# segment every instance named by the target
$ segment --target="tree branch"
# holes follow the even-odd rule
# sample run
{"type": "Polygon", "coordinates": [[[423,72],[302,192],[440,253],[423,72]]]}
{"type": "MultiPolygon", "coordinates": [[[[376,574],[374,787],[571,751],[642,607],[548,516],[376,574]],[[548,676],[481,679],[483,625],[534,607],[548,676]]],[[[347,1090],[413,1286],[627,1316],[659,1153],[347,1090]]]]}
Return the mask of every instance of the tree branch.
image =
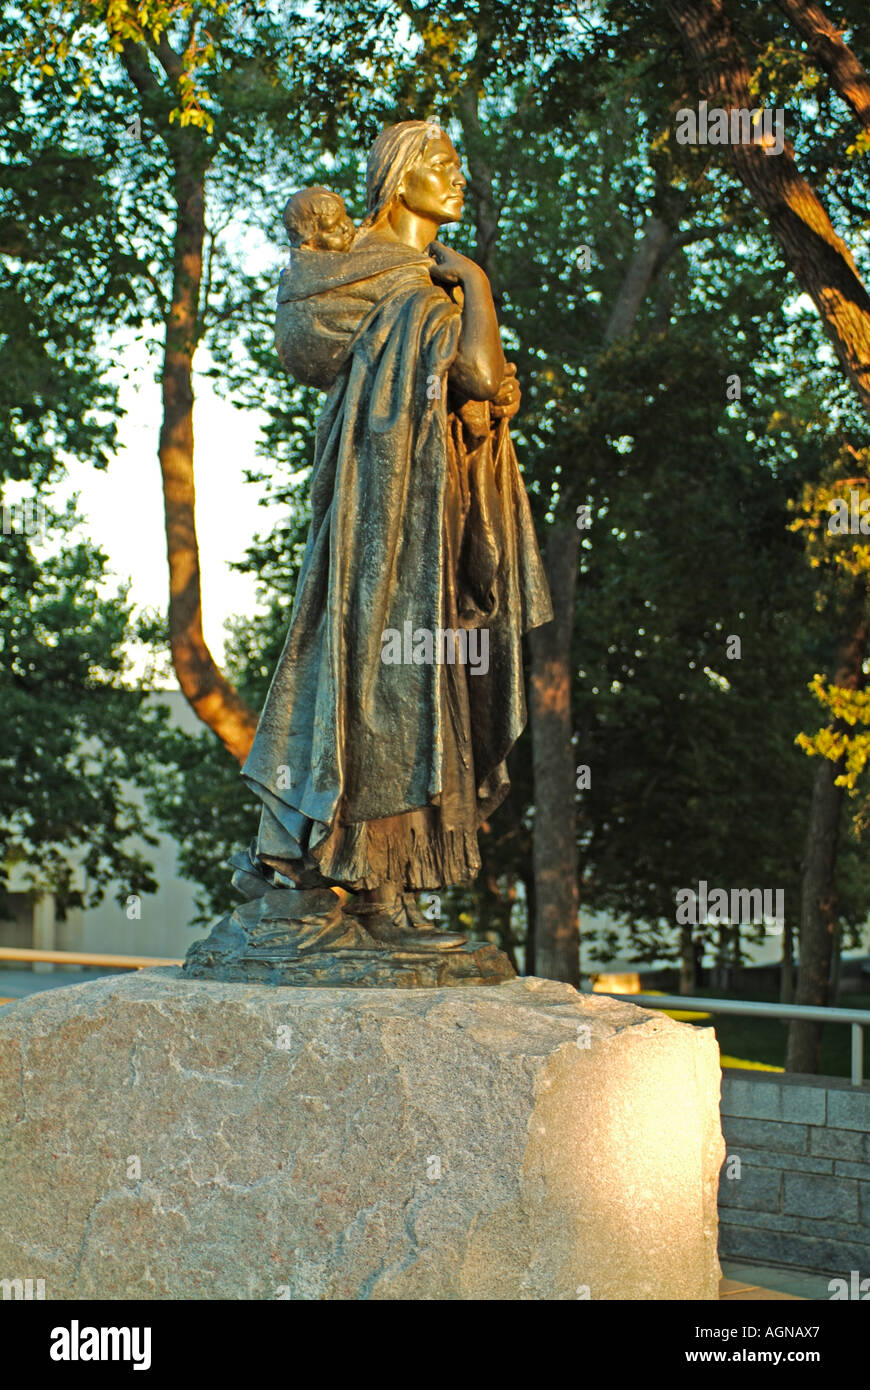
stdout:
{"type": "Polygon", "coordinates": [[[475,80],[472,75],[458,93],[456,103],[464,138],[471,186],[475,196],[473,211],[476,235],[476,259],[489,279],[495,303],[500,303],[496,253],[500,211],[493,195],[493,172],[486,155],[486,143],[480,123],[478,97],[475,80]]]}
{"type": "Polygon", "coordinates": [[[814,64],[828,74],[837,92],[849,106],[866,131],[870,132],[870,77],[856,56],[843,40],[841,32],[829,19],[821,7],[812,0],[776,0],[779,8],[805,41],[814,64]]]}
{"type": "Polygon", "coordinates": [[[166,101],[166,94],[155,76],[145,55],[142,45],[131,40],[125,40],[121,50],[121,60],[130,79],[140,96],[163,105],[166,101]]]}
{"type": "Polygon", "coordinates": [[[155,296],[161,320],[165,321],[169,310],[168,302],[161,285],[155,273],[144,262],[138,261],[137,266],[137,273],[150,284],[155,296]]]}
{"type": "Polygon", "coordinates": [[[660,260],[660,265],[679,249],[697,241],[717,237],[725,231],[730,230],[734,223],[727,219],[724,223],[715,225],[690,228],[674,234],[663,249],[660,260]]]}
{"type": "Polygon", "coordinates": [[[604,347],[609,347],[615,342],[626,337],[631,330],[661,261],[663,251],[669,241],[669,228],[662,219],[654,216],[648,220],[624,277],[604,333],[604,347]]]}
{"type": "MultiPolygon", "coordinates": [[[[759,208],[764,212],[798,283],[811,296],[843,369],[857,391],[866,412],[870,415],[870,295],[862,282],[850,250],[836,232],[821,199],[797,169],[792,145],[786,141],[782,154],[769,156],[759,143],[734,143],[728,147],[737,173],[759,208]]],[[[666,0],[666,8],[682,38],[684,49],[700,77],[703,94],[712,106],[727,109],[752,109],[749,70],[721,0],[666,0]]]]}
{"type": "Polygon", "coordinates": [[[173,83],[177,85],[184,71],[184,65],[183,58],[171,47],[165,34],[161,34],[160,38],[152,50],[169,78],[173,83]]]}

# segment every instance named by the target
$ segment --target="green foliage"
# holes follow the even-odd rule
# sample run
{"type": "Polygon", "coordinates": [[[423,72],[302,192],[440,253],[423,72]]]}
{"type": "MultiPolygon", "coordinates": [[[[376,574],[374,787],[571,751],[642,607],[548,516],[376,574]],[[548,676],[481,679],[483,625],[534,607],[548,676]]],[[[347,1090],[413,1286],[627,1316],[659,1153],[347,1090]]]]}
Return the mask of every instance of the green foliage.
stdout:
{"type": "Polygon", "coordinates": [[[45,538],[39,553],[20,531],[0,535],[0,697],[4,735],[0,761],[3,796],[0,805],[0,890],[7,885],[10,866],[19,865],[28,891],[54,891],[61,909],[98,903],[111,879],[121,881],[120,902],[127,893],[154,892],[156,886],[143,853],[129,842],[133,835],[153,844],[140,804],[129,795],[129,782],[136,777],[138,760],[149,743],[155,716],[146,709],[146,691],[126,686],[127,648],[133,640],[153,642],[156,633],[143,622],[134,625],[124,590],[106,596],[106,557],[91,544],[75,538],[73,510],[60,514],[45,510],[45,538]]]}
{"type": "MultiPolygon", "coordinates": [[[[525,394],[515,432],[539,530],[588,504],[593,524],[583,537],[575,639],[576,762],[590,764],[593,784],[578,798],[582,902],[632,921],[640,958],[676,952],[673,892],[698,881],[785,887],[789,914],[795,913],[812,767],[794,745],[814,713],[806,681],[829,664],[839,587],[830,552],[810,566],[788,509],[824,483],[865,426],[812,315],[801,306],[767,231],[722,155],[674,144],[673,113],[698,99],[663,4],[528,5],[367,0],[352,5],[44,4],[16,33],[3,29],[3,49],[17,51],[16,81],[0,98],[22,132],[6,138],[0,220],[16,273],[0,291],[16,341],[0,393],[9,391],[7,466],[16,477],[49,477],[61,450],[102,463],[112,442],[112,407],[100,326],[119,321],[143,328],[160,318],[172,262],[173,161],[183,135],[207,169],[207,273],[199,323],[220,390],[267,415],[254,485],[286,506],[286,521],[251,546],[238,567],[258,576],[268,613],[233,624],[229,671],[248,701],[259,706],[284,639],[307,525],[306,490],[319,397],[282,376],[271,341],[275,283],[285,245],[279,216],[288,192],[310,181],[332,184],[361,218],[365,147],[385,121],[433,115],[447,122],[466,156],[470,139],[459,118],[469,91],[477,97],[482,178],[469,187],[469,213],[490,193],[500,216],[496,258],[503,330],[525,394]],[[639,241],[653,216],[672,232],[627,339],[605,348],[607,325],[639,241]],[[146,138],[119,163],[122,124],[138,111],[146,138]],[[130,44],[145,58],[156,87],[143,93],[131,82],[130,44]],[[169,79],[158,53],[162,33],[183,53],[182,75],[169,79]],[[47,176],[38,198],[22,171],[35,159],[47,176]],[[737,373],[742,397],[727,401],[724,383],[737,373]],[[728,637],[741,637],[740,660],[727,658],[728,637]]],[[[753,37],[753,91],[788,112],[788,133],[843,236],[867,225],[868,178],[854,119],[820,78],[776,9],[736,0],[732,18],[753,37]]],[[[203,911],[227,902],[225,855],[254,832],[255,812],[232,763],[207,734],[195,739],[159,726],[140,769],[161,822],[182,845],[183,868],[204,885],[203,911]]],[[[533,800],[527,735],[512,756],[513,794],[481,836],[485,870],[475,887],[447,895],[446,912],[522,938],[523,901],[531,896],[533,800]]],[[[860,922],[870,902],[857,817],[840,860],[845,921],[860,922]]],[[[870,42],[870,19],[855,0],[843,15],[859,46],[870,42]]],[[[466,251],[476,242],[470,219],[449,238],[466,251]]]]}
{"type": "MultiPolygon", "coordinates": [[[[332,183],[361,215],[359,143],[385,119],[434,114],[451,121],[462,149],[455,102],[466,80],[477,84],[487,166],[500,215],[497,257],[502,323],[525,393],[515,432],[539,527],[587,502],[595,521],[583,540],[575,642],[577,761],[592,768],[592,787],[579,798],[582,902],[632,922],[640,958],[677,954],[673,893],[698,881],[784,886],[791,920],[796,914],[810,775],[793,742],[811,710],[805,679],[828,650],[827,628],[801,548],[788,529],[790,499],[828,466],[859,413],[823,354],[817,320],[792,306],[790,286],[758,216],[727,169],[672,142],[673,113],[685,100],[680,71],[664,61],[675,45],[666,17],[646,6],[611,6],[594,32],[556,7],[497,24],[505,9],[484,4],[462,13],[401,5],[415,38],[404,61],[383,51],[389,5],[334,12],[336,42],[378,64],[381,88],[356,92],[356,111],[341,117],[295,152],[295,186],[307,181],[332,183]],[[648,216],[662,217],[685,242],[659,269],[628,342],[604,350],[604,329],[648,216]],[[726,401],[726,378],[741,376],[742,399],[726,401]],[[730,635],[741,638],[740,660],[725,655],[730,635]],[[581,247],[591,248],[591,269],[582,264],[581,247]]],[[[239,353],[239,324],[233,321],[214,347],[227,389],[269,413],[259,485],[287,502],[296,523],[258,541],[242,564],[261,576],[268,592],[289,596],[299,554],[317,398],[279,378],[271,343],[272,302],[260,292],[239,353]]],[[[512,759],[513,794],[480,837],[485,870],[475,887],[447,894],[446,912],[522,938],[522,899],[531,893],[532,792],[527,734],[512,759]]],[[[870,900],[865,876],[850,870],[857,842],[843,853],[844,916],[859,922],[870,900]]],[[[827,178],[830,133],[800,107],[800,129],[818,177],[827,178]]],[[[787,78],[798,97],[806,70],[792,65],[767,69],[767,91],[787,78]]],[[[276,607],[270,651],[276,653],[288,613],[276,607]]],[[[263,232],[282,239],[277,196],[263,232]]],[[[470,251],[475,239],[469,220],[450,239],[470,251]]],[[[471,209],[483,191],[471,184],[471,209]]]]}
{"type": "MultiPolygon", "coordinates": [[[[146,792],[147,804],[163,830],[177,841],[180,873],[200,885],[197,900],[198,915],[190,925],[205,922],[234,902],[226,860],[255,837],[259,819],[259,803],[241,782],[238,764],[207,730],[193,736],[166,723],[154,731],[154,737],[140,759],[138,777],[146,792]]],[[[256,709],[262,705],[286,634],[288,611],[286,600],[275,600],[265,615],[251,620],[235,619],[227,645],[227,672],[241,694],[256,709]]]]}
{"type": "MultiPolygon", "coordinates": [[[[819,481],[807,484],[791,508],[796,518],[789,527],[803,537],[809,566],[820,574],[818,606],[842,626],[841,614],[856,597],[866,606],[866,584],[870,569],[870,551],[866,542],[870,529],[870,483],[867,476],[868,450],[859,450],[847,443],[819,481]]],[[[830,721],[812,736],[800,731],[795,741],[810,757],[821,756],[842,766],[835,783],[848,789],[853,806],[854,828],[863,833],[867,820],[868,790],[861,780],[870,759],[870,694],[860,682],[856,687],[841,686],[818,671],[808,686],[830,721]]]]}

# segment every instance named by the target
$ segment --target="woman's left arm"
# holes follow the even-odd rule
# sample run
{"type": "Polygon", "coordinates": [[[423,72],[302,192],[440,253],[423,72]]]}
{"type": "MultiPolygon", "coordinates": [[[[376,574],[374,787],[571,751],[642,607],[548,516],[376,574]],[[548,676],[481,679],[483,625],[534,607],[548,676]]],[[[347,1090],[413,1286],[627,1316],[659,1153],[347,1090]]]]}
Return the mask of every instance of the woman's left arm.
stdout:
{"type": "Polygon", "coordinates": [[[431,271],[432,279],[447,288],[459,284],[463,292],[462,324],[457,355],[450,369],[451,378],[460,391],[472,399],[491,400],[497,395],[506,375],[506,367],[490,285],[486,275],[473,261],[438,242],[433,242],[428,249],[434,261],[431,271]]]}

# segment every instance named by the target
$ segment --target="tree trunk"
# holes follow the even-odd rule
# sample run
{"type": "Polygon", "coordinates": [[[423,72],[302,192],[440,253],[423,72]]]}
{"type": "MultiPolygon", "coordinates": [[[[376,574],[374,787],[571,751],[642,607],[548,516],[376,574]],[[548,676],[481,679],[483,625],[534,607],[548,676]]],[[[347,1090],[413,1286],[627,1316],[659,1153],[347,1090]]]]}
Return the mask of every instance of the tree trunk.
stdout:
{"type": "Polygon", "coordinates": [[[631,330],[659,267],[663,251],[670,241],[670,231],[663,219],[653,216],[646,223],[643,234],[621,285],[619,294],[610,316],[604,335],[604,346],[608,347],[618,340],[627,337],[631,330]]]}
{"type": "Polygon", "coordinates": [[[719,923],[717,931],[716,940],[715,987],[722,990],[729,990],[731,982],[730,926],[724,923],[719,923]]]}
{"type": "Polygon", "coordinates": [[[253,740],[257,719],[217,666],[205,642],[202,625],[201,588],[195,509],[192,367],[198,331],[198,308],[203,266],[204,216],[204,170],[196,159],[196,134],[178,142],[175,166],[177,217],[174,247],[172,297],[167,321],[162,380],[163,419],[160,433],[159,456],[162,471],[169,574],[169,632],[173,663],[182,690],[195,712],[239,762],[243,762],[253,740]]]}
{"type": "Polygon", "coordinates": [[[537,887],[535,879],[533,858],[533,868],[526,881],[526,933],[524,947],[524,975],[534,975],[536,955],[537,897],[537,887]]]}
{"type": "MultiPolygon", "coordinates": [[[[782,154],[769,157],[759,143],[733,144],[728,147],[738,175],[767,218],[795,278],[813,300],[845,374],[855,388],[866,412],[870,415],[870,299],[848,247],[836,233],[820,199],[796,168],[792,146],[787,141],[782,154]]],[[[802,887],[799,975],[795,1003],[827,1004],[836,908],[835,875],[837,843],[843,791],[834,784],[840,768],[824,759],[817,769],[811,805],[802,887]]],[[[666,0],[667,9],[680,34],[687,54],[699,73],[705,98],[715,107],[752,109],[748,68],[721,0],[666,0]]],[[[790,1026],[786,1066],[789,1071],[816,1072],[819,1065],[821,1026],[794,1021],[790,1026]]],[[[866,646],[866,620],[862,613],[847,639],[835,683],[854,688],[861,677],[861,663],[866,646]]]]}
{"type": "Polygon", "coordinates": [[[685,923],[680,926],[680,967],[679,990],[680,995],[692,996],[695,992],[697,987],[697,955],[693,933],[693,924],[685,923]]]}
{"type": "Polygon", "coordinates": [[[783,927],[783,949],[780,982],[780,1002],[784,1004],[792,1003],[794,999],[795,980],[794,975],[794,929],[790,917],[786,917],[783,927]]]}
{"type": "Polygon", "coordinates": [[[870,130],[870,77],[851,49],[844,43],[841,33],[818,5],[809,0],[776,0],[780,9],[805,40],[813,63],[827,73],[838,93],[850,107],[865,129],[870,130]]]}
{"type": "Polygon", "coordinates": [[[842,919],[838,917],[836,923],[832,951],[831,970],[829,986],[829,1001],[832,1007],[836,1007],[838,1003],[841,976],[842,958],[842,944],[843,928],[842,919]]]}
{"type": "MultiPolygon", "coordinates": [[[[533,841],[534,884],[530,884],[524,971],[579,985],[579,898],[576,845],[576,799],[571,708],[572,665],[571,655],[580,535],[572,521],[568,526],[551,528],[546,564],[556,616],[551,624],[530,634],[531,663],[529,720],[532,738],[535,815],[533,841]]],[[[500,213],[493,192],[493,175],[479,118],[477,77],[473,67],[457,98],[456,106],[464,137],[476,238],[475,257],[489,278],[495,300],[499,303],[500,291],[496,249],[500,213]]]]}
{"type": "Polygon", "coordinates": [[[176,209],[171,300],[166,314],[164,353],[161,379],[163,412],[158,451],[162,473],[169,576],[169,635],[173,662],[180,688],[196,713],[238,761],[243,763],[253,739],[258,719],[218,668],[203,637],[201,587],[195,511],[192,361],[200,333],[199,312],[205,231],[205,177],[208,161],[200,130],[171,127],[168,117],[184,73],[184,62],[163,34],[153,53],[168,82],[159,82],[149,58],[150,51],[145,45],[127,39],[119,52],[128,75],[148,110],[159,118],[173,166],[176,209]]]}
{"type": "Polygon", "coordinates": [[[500,211],[494,199],[492,168],[487,157],[485,138],[480,126],[477,88],[473,78],[458,92],[457,109],[462,129],[473,204],[472,209],[476,235],[475,258],[487,275],[496,304],[500,303],[501,295],[496,255],[500,211]]]}
{"type": "MultiPolygon", "coordinates": [[[[814,779],[802,886],[799,972],[795,1003],[825,1006],[829,1003],[829,981],[836,920],[836,859],[843,794],[843,789],[835,785],[835,778],[843,768],[827,759],[820,759],[814,779]]],[[[786,1062],[788,1072],[818,1073],[823,1025],[805,1021],[793,1021],[789,1027],[786,1062]]]]}
{"type": "Polygon", "coordinates": [[[514,935],[512,919],[514,904],[516,900],[516,876],[511,873],[505,875],[506,882],[504,892],[494,875],[487,875],[487,885],[492,901],[491,927],[497,934],[499,947],[507,956],[516,973],[520,974],[516,951],[517,942],[514,935]]]}
{"type": "Polygon", "coordinates": [[[573,671],[572,642],[580,534],[573,520],[551,525],[546,550],[546,568],[554,606],[554,621],[530,633],[532,668],[530,684],[530,720],[532,737],[535,808],[533,848],[537,911],[534,946],[534,974],[579,986],[579,901],[576,836],[576,792],[571,701],[573,671]]]}
{"type": "MultiPolygon", "coordinates": [[[[856,390],[866,411],[870,415],[870,299],[848,247],[836,233],[821,200],[795,167],[793,147],[787,141],[781,154],[768,156],[760,143],[728,145],[736,171],[759,208],[764,212],[798,283],[812,298],[843,369],[856,390]]],[[[679,32],[689,58],[699,72],[704,95],[714,107],[752,109],[749,70],[721,0],[666,0],[667,10],[679,32]]]]}
{"type": "MultiPolygon", "coordinates": [[[[535,973],[577,984],[579,977],[579,894],[576,847],[576,802],[571,705],[573,667],[571,655],[580,535],[573,520],[550,527],[546,563],[555,613],[554,622],[531,634],[531,680],[530,723],[532,732],[535,799],[534,847],[536,912],[532,955],[535,973]]],[[[664,261],[677,244],[663,219],[650,217],[624,276],[604,333],[605,348],[628,335],[664,261]]],[[[690,970],[694,979],[694,949],[689,941],[690,970]]]]}
{"type": "MultiPolygon", "coordinates": [[[[830,979],[837,924],[836,861],[844,788],[835,784],[844,764],[820,757],[814,780],[802,880],[799,973],[794,1003],[825,1006],[830,1002],[830,979]]],[[[833,684],[848,689],[859,689],[863,683],[863,663],[867,653],[868,620],[865,576],[858,576],[850,602],[847,633],[839,648],[833,684]]],[[[804,1021],[793,1021],[789,1028],[786,1067],[788,1072],[815,1073],[819,1072],[822,1025],[804,1021]]],[[[849,728],[842,720],[833,727],[844,732],[849,728]]]]}

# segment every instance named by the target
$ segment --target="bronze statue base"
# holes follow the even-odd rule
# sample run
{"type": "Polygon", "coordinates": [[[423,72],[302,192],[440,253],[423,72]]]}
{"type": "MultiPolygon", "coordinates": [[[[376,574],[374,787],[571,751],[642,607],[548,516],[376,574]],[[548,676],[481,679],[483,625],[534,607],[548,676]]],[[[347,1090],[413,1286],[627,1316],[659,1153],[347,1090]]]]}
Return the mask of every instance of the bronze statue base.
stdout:
{"type": "Polygon", "coordinates": [[[391,923],[385,936],[378,915],[344,909],[340,899],[330,888],[306,889],[270,886],[262,879],[255,885],[247,869],[241,890],[258,892],[217,922],[206,939],[196,942],[187,953],[182,971],[191,977],[232,982],[331,987],[433,988],[454,985],[497,984],[516,977],[507,956],[490,943],[467,941],[459,935],[440,932],[423,919],[401,931],[391,923]]]}
{"type": "Polygon", "coordinates": [[[230,982],[329,988],[333,987],[418,988],[499,984],[516,977],[507,955],[491,944],[470,942],[465,946],[448,951],[355,950],[347,949],[337,952],[313,952],[295,955],[272,949],[251,950],[237,955],[214,949],[213,938],[229,919],[224,918],[206,941],[197,943],[188,951],[183,968],[184,973],[192,977],[230,982]]]}

